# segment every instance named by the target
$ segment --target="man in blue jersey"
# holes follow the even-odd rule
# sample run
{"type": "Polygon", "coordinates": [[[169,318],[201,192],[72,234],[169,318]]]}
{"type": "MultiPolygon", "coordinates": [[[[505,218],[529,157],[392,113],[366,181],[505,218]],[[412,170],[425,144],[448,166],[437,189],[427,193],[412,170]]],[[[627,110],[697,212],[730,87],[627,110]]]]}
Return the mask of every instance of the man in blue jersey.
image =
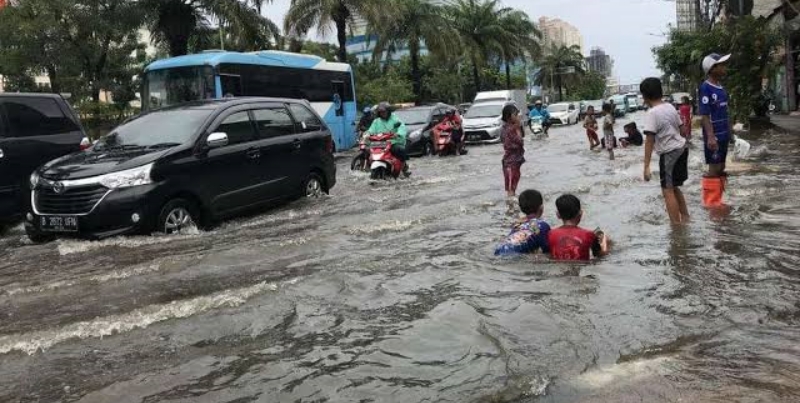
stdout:
{"type": "Polygon", "coordinates": [[[708,78],[699,88],[699,114],[702,118],[702,122],[705,156],[705,160],[709,167],[706,177],[717,178],[725,176],[725,166],[731,133],[731,126],[728,114],[728,104],[729,100],[727,92],[723,88],[721,82],[727,72],[726,62],[730,59],[730,54],[722,56],[714,53],[705,57],[702,63],[702,67],[708,78]]]}

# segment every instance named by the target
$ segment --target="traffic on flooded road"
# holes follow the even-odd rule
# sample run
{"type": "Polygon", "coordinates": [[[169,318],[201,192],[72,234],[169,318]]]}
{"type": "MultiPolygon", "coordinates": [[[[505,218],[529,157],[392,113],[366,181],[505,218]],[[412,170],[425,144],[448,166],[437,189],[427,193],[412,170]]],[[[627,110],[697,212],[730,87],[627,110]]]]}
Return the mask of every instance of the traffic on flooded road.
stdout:
{"type": "MultiPolygon", "coordinates": [[[[610,255],[588,262],[557,262],[542,254],[497,258],[493,252],[521,213],[509,214],[503,183],[503,144],[470,145],[468,155],[412,158],[413,176],[394,180],[371,180],[369,172],[350,169],[356,151],[343,152],[336,160],[336,184],[326,196],[290,201],[202,228],[170,234],[109,237],[97,241],[63,238],[44,244],[32,244],[19,224],[0,237],[0,395],[0,401],[151,402],[161,401],[368,402],[474,401],[479,402],[594,402],[629,401],[632,395],[649,402],[700,401],[795,401],[800,397],[797,304],[800,294],[800,226],[799,135],[775,129],[741,134],[752,145],[748,158],[729,165],[728,208],[703,208],[700,182],[704,165],[701,139],[693,139],[689,148],[689,178],[684,187],[691,222],[671,228],[657,181],[642,181],[642,147],[617,148],[614,161],[604,152],[587,147],[582,125],[553,125],[547,137],[526,135],[519,191],[536,188],[544,198],[542,220],[559,227],[555,202],[560,195],[573,194],[582,201],[583,228],[601,227],[613,239],[610,255]]],[[[644,111],[618,118],[617,131],[631,121],[644,128],[644,111]]]]}

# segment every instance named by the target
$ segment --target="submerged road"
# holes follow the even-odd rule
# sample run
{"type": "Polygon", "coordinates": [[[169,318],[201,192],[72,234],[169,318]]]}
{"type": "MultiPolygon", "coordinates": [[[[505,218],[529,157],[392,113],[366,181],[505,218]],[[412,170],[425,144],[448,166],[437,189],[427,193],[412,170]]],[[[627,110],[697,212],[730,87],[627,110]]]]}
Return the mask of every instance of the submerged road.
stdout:
{"type": "MultiPolygon", "coordinates": [[[[240,218],[194,235],[117,238],[96,242],[64,240],[45,245],[29,245],[20,227],[0,237],[0,402],[750,402],[798,402],[800,390],[800,135],[774,132],[752,134],[753,158],[735,167],[726,197],[733,207],[729,214],[708,211],[700,206],[701,151],[695,148],[690,153],[690,180],[685,188],[693,221],[682,229],[670,228],[657,182],[641,181],[642,148],[620,150],[615,161],[589,150],[580,126],[553,128],[547,141],[526,140],[527,152],[520,189],[537,188],[546,196],[545,219],[556,225],[554,201],[561,193],[574,193],[584,202],[585,228],[602,227],[616,242],[611,256],[588,264],[557,264],[540,255],[505,260],[492,255],[495,244],[506,234],[512,220],[505,213],[499,145],[472,147],[467,157],[412,159],[413,178],[370,185],[367,175],[348,171],[346,158],[339,162],[338,185],[325,200],[296,202],[255,216],[240,218]]],[[[628,116],[641,122],[642,113],[628,116]]]]}

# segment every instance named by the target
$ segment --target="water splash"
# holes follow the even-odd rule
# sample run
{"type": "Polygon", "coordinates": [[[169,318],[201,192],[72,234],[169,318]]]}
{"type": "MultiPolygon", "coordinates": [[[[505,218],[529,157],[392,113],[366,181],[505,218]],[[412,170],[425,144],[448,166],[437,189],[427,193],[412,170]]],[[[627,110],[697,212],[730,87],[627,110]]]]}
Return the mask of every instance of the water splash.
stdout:
{"type": "Polygon", "coordinates": [[[123,314],[74,323],[56,329],[4,336],[0,337],[0,354],[6,354],[16,350],[32,355],[39,351],[43,351],[55,345],[75,338],[80,339],[95,338],[114,335],[148,327],[153,324],[173,319],[180,319],[190,317],[204,312],[227,307],[234,307],[242,305],[249,299],[259,294],[277,290],[278,286],[271,283],[263,282],[252,286],[219,292],[214,294],[181,301],[175,301],[162,305],[152,305],[123,314]]]}
{"type": "Polygon", "coordinates": [[[63,256],[87,252],[114,246],[126,248],[135,248],[172,242],[182,240],[197,238],[207,233],[196,229],[186,234],[172,235],[160,235],[133,237],[118,237],[110,238],[99,241],[91,241],[62,239],[58,241],[58,253],[63,256]]]}
{"type": "Polygon", "coordinates": [[[351,235],[368,235],[385,232],[402,232],[422,223],[422,220],[417,220],[403,221],[397,220],[390,222],[379,224],[369,225],[365,225],[349,229],[347,233],[351,235]]]}

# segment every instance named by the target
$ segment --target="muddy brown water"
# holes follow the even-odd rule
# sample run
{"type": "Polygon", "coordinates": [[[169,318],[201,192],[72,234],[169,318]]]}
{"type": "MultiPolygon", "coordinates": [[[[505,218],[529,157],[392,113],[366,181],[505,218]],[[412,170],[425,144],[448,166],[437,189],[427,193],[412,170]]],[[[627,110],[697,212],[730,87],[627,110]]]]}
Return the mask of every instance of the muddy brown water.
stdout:
{"type": "Polygon", "coordinates": [[[412,179],[371,185],[365,175],[348,171],[346,158],[339,162],[338,185],[326,200],[297,202],[258,215],[232,220],[211,230],[187,236],[118,238],[96,242],[65,240],[46,245],[29,245],[19,227],[0,238],[0,402],[521,402],[796,402],[800,397],[800,202],[800,135],[772,131],[743,136],[753,142],[753,157],[736,167],[726,195],[731,211],[707,211],[700,206],[701,152],[695,147],[690,154],[690,180],[685,187],[693,221],[681,230],[669,227],[657,183],[641,181],[641,149],[620,150],[615,161],[590,150],[580,127],[554,128],[548,141],[528,141],[521,188],[538,188],[546,197],[545,219],[555,223],[554,201],[559,194],[574,192],[583,202],[586,228],[602,227],[616,241],[612,256],[587,264],[556,264],[539,255],[507,260],[493,257],[493,248],[511,225],[503,198],[499,145],[473,147],[465,157],[414,159],[412,179]]]}

